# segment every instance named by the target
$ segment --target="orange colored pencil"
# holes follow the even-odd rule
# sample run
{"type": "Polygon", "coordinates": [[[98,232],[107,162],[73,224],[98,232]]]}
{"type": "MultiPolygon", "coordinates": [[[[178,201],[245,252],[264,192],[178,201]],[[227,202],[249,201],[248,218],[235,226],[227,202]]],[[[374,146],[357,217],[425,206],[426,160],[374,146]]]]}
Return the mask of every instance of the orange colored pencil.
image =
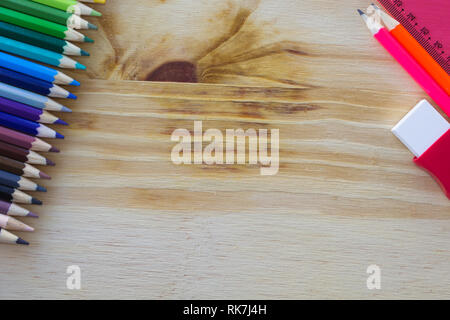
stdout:
{"type": "Polygon", "coordinates": [[[373,4],[372,5],[380,16],[390,33],[408,52],[444,90],[450,96],[450,76],[445,71],[431,56],[400,23],[378,7],[373,4]]]}

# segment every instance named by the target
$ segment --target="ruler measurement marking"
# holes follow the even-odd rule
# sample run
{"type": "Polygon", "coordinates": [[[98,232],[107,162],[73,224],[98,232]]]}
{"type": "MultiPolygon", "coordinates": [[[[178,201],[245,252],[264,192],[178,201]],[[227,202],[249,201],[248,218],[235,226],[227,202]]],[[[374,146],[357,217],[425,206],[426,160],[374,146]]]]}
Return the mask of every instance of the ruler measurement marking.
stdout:
{"type": "Polygon", "coordinates": [[[450,55],[446,58],[444,57],[445,51],[442,45],[438,39],[433,45],[430,41],[432,39],[429,35],[427,39],[424,37],[429,33],[428,29],[424,26],[418,31],[416,27],[419,26],[417,22],[413,25],[409,20],[414,20],[417,18],[410,12],[406,17],[405,14],[406,10],[402,7],[403,3],[402,1],[394,0],[394,3],[388,0],[378,0],[389,12],[396,19],[406,28],[419,43],[438,63],[450,76],[450,55]]]}

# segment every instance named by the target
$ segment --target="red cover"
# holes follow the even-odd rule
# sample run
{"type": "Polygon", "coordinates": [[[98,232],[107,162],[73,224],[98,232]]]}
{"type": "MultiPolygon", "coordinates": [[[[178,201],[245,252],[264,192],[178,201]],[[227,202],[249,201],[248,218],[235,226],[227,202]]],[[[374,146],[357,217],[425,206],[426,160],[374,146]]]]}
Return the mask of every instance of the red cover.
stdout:
{"type": "Polygon", "coordinates": [[[424,153],[419,157],[414,159],[415,163],[430,173],[438,182],[441,186],[444,192],[450,200],[450,129],[440,138],[424,153]]]}

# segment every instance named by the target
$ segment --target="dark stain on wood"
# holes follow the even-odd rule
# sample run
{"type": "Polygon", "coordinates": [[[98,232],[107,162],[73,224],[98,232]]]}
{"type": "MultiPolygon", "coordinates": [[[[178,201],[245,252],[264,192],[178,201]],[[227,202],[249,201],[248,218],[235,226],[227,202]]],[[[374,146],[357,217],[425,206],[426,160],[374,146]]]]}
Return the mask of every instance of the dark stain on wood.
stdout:
{"type": "Polygon", "coordinates": [[[177,82],[196,83],[198,82],[197,73],[197,67],[190,62],[184,61],[175,61],[171,62],[168,62],[162,65],[150,73],[146,78],[147,81],[168,82],[177,82]]]}

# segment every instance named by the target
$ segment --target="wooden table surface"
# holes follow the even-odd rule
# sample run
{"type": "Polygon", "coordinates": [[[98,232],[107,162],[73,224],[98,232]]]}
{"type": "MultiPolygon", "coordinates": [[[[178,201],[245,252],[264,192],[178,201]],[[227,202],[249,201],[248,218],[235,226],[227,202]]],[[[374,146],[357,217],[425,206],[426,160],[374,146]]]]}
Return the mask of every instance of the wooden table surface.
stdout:
{"type": "Polygon", "coordinates": [[[367,0],[299,0],[160,0],[108,0],[106,5],[93,5],[105,14],[100,20],[89,19],[101,30],[84,32],[97,41],[94,45],[82,45],[93,57],[78,59],[89,67],[87,72],[69,73],[82,81],[82,87],[73,91],[80,99],[66,102],[75,111],[62,117],[72,125],[59,129],[67,139],[53,143],[63,151],[50,157],[58,166],[45,169],[54,179],[43,183],[50,191],[42,197],[45,205],[36,209],[42,218],[26,221],[38,229],[32,234],[19,234],[33,244],[27,247],[1,245],[2,264],[0,298],[165,298],[269,298],[450,298],[450,203],[434,180],[413,164],[411,154],[389,131],[417,102],[427,96],[373,39],[355,10],[369,5],[367,0]],[[193,130],[194,120],[203,120],[203,129],[280,129],[280,170],[276,176],[261,176],[257,165],[176,165],[171,162],[171,133],[178,128],[193,130]],[[66,267],[77,264],[81,269],[82,290],[66,289],[66,267]],[[366,268],[373,263],[381,268],[381,290],[366,289],[366,268]],[[189,81],[198,83],[154,82],[158,80],[189,81]]]}

